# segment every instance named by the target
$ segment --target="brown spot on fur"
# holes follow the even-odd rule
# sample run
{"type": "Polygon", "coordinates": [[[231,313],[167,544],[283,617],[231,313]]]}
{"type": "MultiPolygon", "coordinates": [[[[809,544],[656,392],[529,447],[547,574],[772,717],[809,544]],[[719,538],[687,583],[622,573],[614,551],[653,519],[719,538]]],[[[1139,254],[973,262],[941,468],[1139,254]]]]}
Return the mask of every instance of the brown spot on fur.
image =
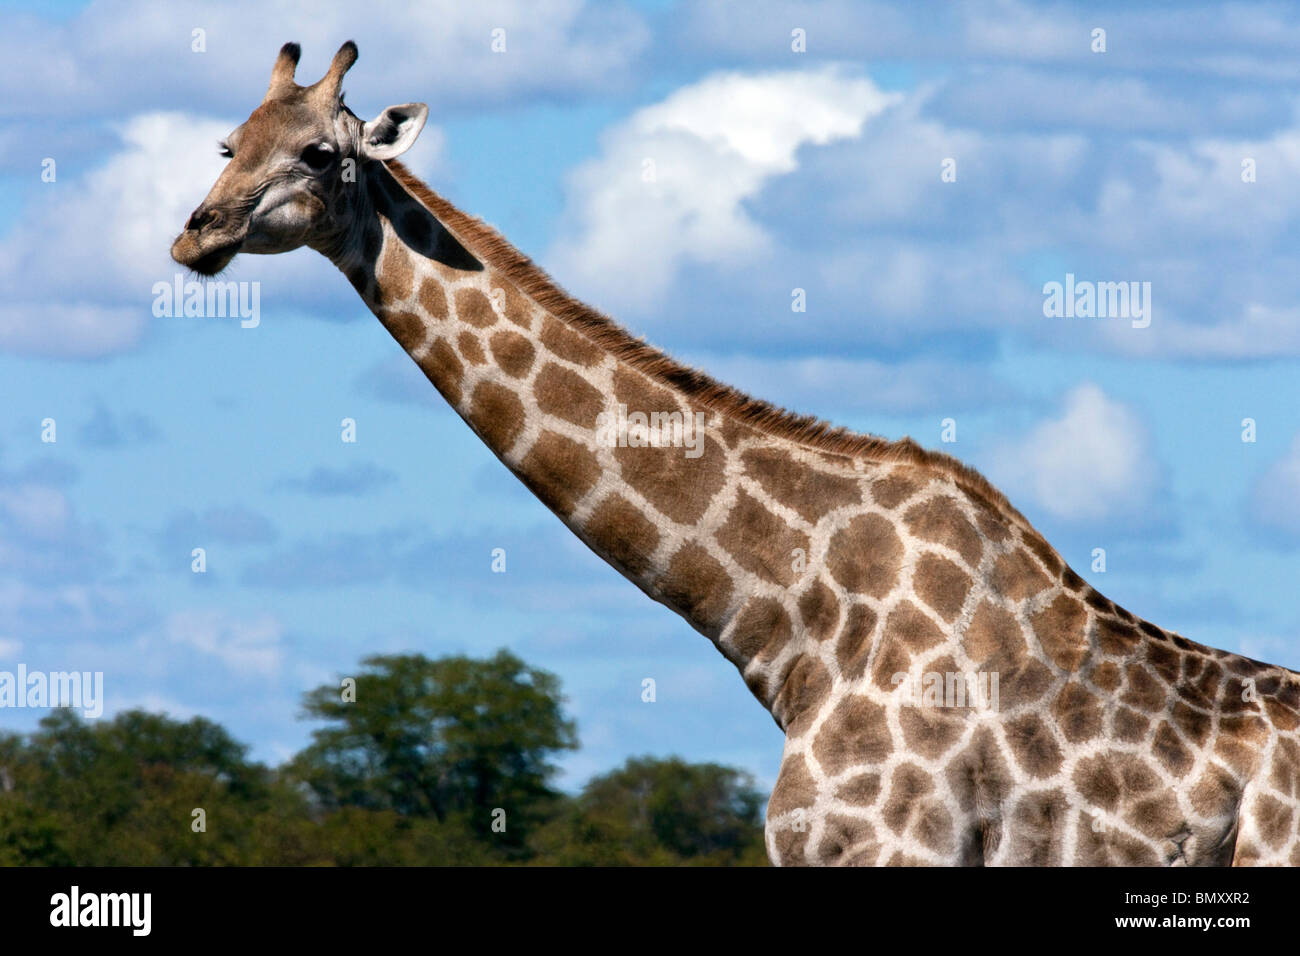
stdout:
{"type": "Polygon", "coordinates": [[[1013,550],[997,558],[993,565],[989,580],[989,584],[993,589],[1012,601],[1019,601],[1031,597],[1050,586],[1050,580],[1023,550],[1013,550]]]}
{"type": "Polygon", "coordinates": [[[903,547],[892,525],[888,520],[877,514],[865,514],[853,518],[851,522],[832,536],[827,553],[827,566],[835,580],[848,591],[865,594],[879,598],[891,591],[896,583],[903,547]]]}
{"type": "Polygon", "coordinates": [[[855,680],[863,674],[871,648],[871,639],[877,620],[877,615],[872,609],[864,605],[856,604],[849,608],[845,622],[836,643],[836,658],[842,676],[847,680],[855,680]]]}
{"type": "Polygon", "coordinates": [[[840,700],[822,725],[814,740],[812,752],[824,771],[833,777],[852,767],[881,762],[893,749],[884,708],[862,695],[847,695],[840,700]]]}
{"type": "Polygon", "coordinates": [[[916,652],[927,650],[943,641],[944,635],[932,620],[913,604],[905,601],[897,605],[890,613],[885,624],[885,630],[903,642],[911,651],[916,652]]]}
{"type": "MultiPolygon", "coordinates": [[[[881,634],[878,650],[873,661],[871,679],[872,683],[881,690],[892,691],[898,687],[897,675],[906,675],[910,668],[910,652],[898,634],[886,628],[881,634]]],[[[869,655],[869,650],[863,650],[858,660],[853,663],[859,674],[869,655]]]]}
{"type": "Polygon", "coordinates": [[[972,586],[971,578],[958,565],[944,557],[927,552],[918,561],[914,572],[913,583],[917,596],[947,621],[951,622],[957,617],[972,586]]]}
{"type": "Polygon", "coordinates": [[[1172,710],[1173,721],[1181,732],[1199,746],[1204,746],[1208,739],[1211,728],[1211,718],[1206,714],[1190,707],[1182,701],[1176,701],[1172,710]]]}
{"type": "Polygon", "coordinates": [[[1300,799],[1300,746],[1295,741],[1284,738],[1278,738],[1272,762],[1272,769],[1269,779],[1270,785],[1283,796],[1300,799]]]}
{"type": "Polygon", "coordinates": [[[1050,777],[1059,769],[1062,759],[1062,753],[1046,724],[1037,714],[1027,714],[1006,722],[1004,729],[1007,742],[1016,761],[1026,773],[1039,778],[1050,777]]]}
{"type": "Polygon", "coordinates": [[[1073,774],[1073,783],[1085,801],[1108,812],[1115,812],[1119,805],[1122,784],[1118,773],[1108,755],[1098,755],[1079,759],[1073,774]]]}
{"type": "Polygon", "coordinates": [[[1166,644],[1148,643],[1146,649],[1147,661],[1156,674],[1169,683],[1177,681],[1181,673],[1182,655],[1174,648],[1166,644]]]}
{"type": "Polygon", "coordinates": [[[1171,792],[1161,792],[1133,803],[1123,814],[1123,818],[1142,833],[1150,837],[1170,837],[1176,832],[1182,822],[1177,800],[1171,792]]]}
{"type": "Polygon", "coordinates": [[[1103,619],[1099,619],[1097,626],[1097,635],[1098,647],[1103,653],[1113,656],[1124,656],[1137,647],[1141,639],[1135,627],[1128,624],[1122,624],[1103,619]]]}
{"type": "Polygon", "coordinates": [[[817,852],[820,862],[825,865],[869,866],[874,864],[881,848],[870,823],[862,819],[831,813],[826,816],[817,852]]]}
{"type": "Polygon", "coordinates": [[[1115,738],[1122,742],[1137,742],[1146,740],[1149,719],[1130,709],[1121,707],[1115,711],[1112,717],[1112,725],[1115,738]]]}
{"type": "Polygon", "coordinates": [[[913,764],[903,763],[896,768],[891,778],[889,796],[882,810],[882,817],[889,828],[898,834],[903,833],[909,821],[921,800],[934,791],[934,785],[930,777],[925,771],[913,764]]]}
{"type": "Polygon", "coordinates": [[[493,334],[489,341],[489,346],[497,363],[507,375],[517,378],[523,378],[532,367],[536,349],[527,338],[512,331],[502,330],[493,334]]]}
{"type": "Polygon", "coordinates": [[[1194,757],[1178,738],[1170,724],[1162,721],[1158,727],[1152,743],[1153,753],[1170,774],[1176,777],[1182,777],[1192,768],[1194,757]]]}
{"type": "Polygon", "coordinates": [[[1070,816],[1068,801],[1059,790],[1030,792],[1019,799],[1011,816],[1010,837],[1010,863],[1021,866],[1060,866],[1062,862],[1063,833],[1070,816]]]}
{"type": "Polygon", "coordinates": [[[879,772],[866,772],[854,776],[839,784],[835,794],[836,798],[844,802],[864,807],[871,806],[879,795],[881,790],[881,778],[879,772]]]}
{"type": "Polygon", "coordinates": [[[1085,628],[1087,614],[1082,604],[1078,600],[1061,593],[1051,604],[1031,617],[1031,625],[1042,648],[1059,667],[1068,672],[1077,671],[1088,650],[1085,628]]]}
{"type": "Polygon", "coordinates": [[[560,359],[589,368],[599,363],[603,355],[603,351],[585,337],[567,327],[550,315],[544,317],[540,339],[545,348],[560,359]]]}
{"type": "Polygon", "coordinates": [[[457,348],[463,358],[472,365],[481,365],[486,363],[486,357],[478,340],[474,335],[468,332],[462,332],[457,340],[457,348]]]}
{"type": "Polygon", "coordinates": [[[814,523],[831,510],[859,502],[861,497],[858,481],[854,478],[828,474],[791,458],[788,453],[770,448],[759,448],[746,451],[741,457],[746,469],[776,501],[791,508],[807,520],[814,523]]]}
{"type": "Polygon", "coordinates": [[[988,727],[980,727],[974,732],[968,745],[949,762],[946,773],[950,788],[962,812],[969,814],[977,812],[983,814],[996,812],[1010,792],[1014,782],[992,732],[988,727]]]}
{"type": "Polygon", "coordinates": [[[780,520],[741,488],[737,494],[736,502],[723,525],[715,534],[716,541],[743,567],[767,581],[784,586],[792,584],[797,576],[794,568],[796,548],[807,556],[809,545],[808,536],[780,520]]]}
{"type": "Polygon", "coordinates": [[[414,286],[414,276],[408,256],[400,243],[392,242],[385,247],[381,268],[381,280],[386,292],[386,300],[402,300],[410,296],[414,286]]]}
{"type": "Polygon", "coordinates": [[[1099,867],[1104,866],[1148,867],[1157,865],[1158,861],[1154,848],[1144,841],[1115,827],[1094,827],[1095,820],[1089,814],[1081,814],[1076,828],[1077,838],[1076,863],[1081,866],[1099,867]]]}
{"type": "Polygon", "coordinates": [[[1037,659],[1031,657],[1020,663],[1012,663],[1008,666],[998,666],[996,661],[988,662],[984,666],[1000,672],[999,692],[1000,706],[1005,709],[1011,709],[1040,700],[1052,684],[1053,674],[1047,666],[1037,659]]]}
{"type": "Polygon", "coordinates": [[[686,457],[684,449],[672,447],[619,447],[614,450],[614,456],[620,467],[621,477],[671,520],[685,524],[694,524],[704,512],[713,497],[721,488],[725,480],[724,470],[725,454],[715,439],[706,435],[699,458],[686,457]]]}
{"type": "Polygon", "coordinates": [[[1030,531],[1024,534],[1023,538],[1025,546],[1042,562],[1049,575],[1060,575],[1065,568],[1065,564],[1059,556],[1043,538],[1035,532],[1030,531]]]}
{"type": "Polygon", "coordinates": [[[429,277],[425,277],[421,281],[417,298],[424,309],[434,321],[446,320],[449,315],[448,305],[444,289],[437,281],[429,277]]]}
{"type": "Polygon", "coordinates": [[[381,322],[400,346],[409,353],[423,343],[426,331],[422,318],[416,314],[407,310],[386,310],[380,318],[381,322]]]}
{"type": "Polygon", "coordinates": [[[1089,675],[1093,684],[1103,691],[1113,691],[1117,689],[1120,683],[1120,672],[1118,666],[1112,662],[1102,662],[1089,675]]]}
{"type": "Polygon", "coordinates": [[[450,345],[445,339],[440,338],[435,340],[420,363],[422,370],[443,396],[454,406],[458,405],[461,399],[461,385],[464,371],[462,362],[450,345]]]}
{"type": "Polygon", "coordinates": [[[752,661],[769,662],[778,657],[789,641],[793,632],[791,620],[783,605],[774,597],[758,597],[750,600],[739,614],[724,651],[738,666],[752,661]]]}
{"type": "Polygon", "coordinates": [[[1014,659],[1023,658],[1025,643],[1018,624],[1009,612],[985,600],[978,606],[964,635],[965,651],[974,663],[981,664],[998,654],[1014,659]]]}
{"type": "Polygon", "coordinates": [[[933,708],[910,706],[903,706],[898,709],[898,717],[908,751],[927,759],[938,759],[956,744],[965,729],[965,721],[955,716],[933,708]]]}
{"type": "Polygon", "coordinates": [[[814,580],[799,598],[798,605],[804,628],[811,637],[818,641],[826,640],[835,634],[840,618],[839,603],[831,589],[820,580],[814,580]]]}
{"type": "Polygon", "coordinates": [[[815,656],[805,655],[800,657],[783,682],[772,704],[772,713],[777,722],[790,735],[797,736],[805,731],[817,714],[818,708],[831,688],[831,679],[823,664],[815,656]]]}
{"type": "Polygon", "coordinates": [[[1103,713],[1100,701],[1079,684],[1069,683],[1062,687],[1053,702],[1052,712],[1062,733],[1070,743],[1077,743],[1094,738],[1101,733],[1103,725],[1103,713]]]}
{"type": "Polygon", "coordinates": [[[689,620],[708,631],[715,630],[722,623],[732,589],[732,583],[724,567],[703,548],[693,543],[686,543],[674,554],[666,571],[656,580],[656,586],[665,601],[685,615],[689,620]]]}
{"type": "Polygon", "coordinates": [[[992,510],[983,502],[977,502],[976,513],[976,519],[981,532],[987,539],[995,544],[1001,544],[1010,539],[1012,534],[1008,521],[1004,516],[992,510]]]}
{"type": "Polygon", "coordinates": [[[918,491],[922,486],[916,475],[905,470],[895,470],[885,477],[874,482],[871,486],[872,499],[883,508],[892,509],[918,491]]]}
{"type": "Polygon", "coordinates": [[[615,493],[604,498],[588,518],[583,531],[598,552],[609,557],[628,573],[640,576],[649,569],[651,557],[659,542],[659,531],[639,510],[624,498],[615,493]]]}
{"type": "Polygon", "coordinates": [[[937,496],[915,504],[903,517],[913,535],[924,540],[947,545],[957,551],[972,568],[978,568],[982,552],[982,543],[974,527],[965,516],[954,499],[946,496],[937,496]]]}
{"type": "Polygon", "coordinates": [[[951,816],[945,807],[937,800],[927,802],[921,810],[911,829],[911,835],[924,846],[936,853],[943,854],[950,852],[953,844],[953,825],[951,816]]]}
{"type": "Polygon", "coordinates": [[[1163,708],[1167,696],[1165,687],[1155,679],[1147,669],[1141,665],[1135,663],[1129,665],[1125,671],[1128,687],[1120,699],[1125,703],[1139,710],[1151,713],[1163,708]]]}
{"type": "Polygon", "coordinates": [[[1239,783],[1223,768],[1212,763],[1207,765],[1202,777],[1190,792],[1191,807],[1198,815],[1211,819],[1235,816],[1241,793],[1239,783]]]}
{"type": "Polygon", "coordinates": [[[795,753],[783,759],[776,783],[769,799],[767,813],[769,817],[781,816],[799,810],[810,810],[816,801],[817,793],[817,786],[807,767],[803,754],[795,753]]]}
{"type": "Polygon", "coordinates": [[[531,307],[525,298],[512,283],[503,282],[498,286],[504,294],[503,313],[507,320],[525,329],[531,329],[531,307]]]}
{"type": "Polygon", "coordinates": [[[520,476],[526,485],[546,504],[562,516],[570,514],[578,502],[596,482],[600,473],[600,467],[595,457],[588,449],[566,437],[550,431],[543,431],[521,463],[520,476]]]}
{"type": "Polygon", "coordinates": [[[604,406],[604,398],[598,390],[575,372],[554,363],[547,363],[537,375],[533,386],[539,410],[586,428],[595,429],[598,417],[604,406]]]}
{"type": "Polygon", "coordinates": [[[470,423],[492,449],[499,451],[508,451],[523,428],[526,413],[518,396],[511,390],[494,382],[484,381],[477,385],[471,397],[471,404],[467,416],[470,423]]]}
{"type": "Polygon", "coordinates": [[[497,322],[497,314],[491,302],[483,292],[473,288],[459,288],[455,294],[456,315],[459,321],[481,328],[488,328],[497,322]]]}

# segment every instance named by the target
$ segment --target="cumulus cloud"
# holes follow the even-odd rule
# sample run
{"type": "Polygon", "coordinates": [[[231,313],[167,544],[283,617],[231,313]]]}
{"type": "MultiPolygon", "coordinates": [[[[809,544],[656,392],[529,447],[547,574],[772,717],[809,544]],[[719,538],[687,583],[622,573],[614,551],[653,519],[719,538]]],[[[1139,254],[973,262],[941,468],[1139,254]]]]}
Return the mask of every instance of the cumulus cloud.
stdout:
{"type": "Polygon", "coordinates": [[[1290,545],[1300,544],[1300,433],[1296,434],[1285,454],[1266,469],[1255,482],[1248,501],[1249,514],[1254,523],[1271,539],[1278,543],[1290,545]]]}
{"type": "Polygon", "coordinates": [[[682,262],[737,264],[769,248],[770,237],[745,209],[745,202],[755,196],[771,178],[796,170],[800,148],[860,135],[865,122],[899,99],[878,89],[871,81],[831,67],[812,72],[726,73],[707,77],[632,115],[605,133],[600,156],[576,169],[570,178],[567,207],[568,231],[554,246],[552,260],[558,273],[607,303],[644,302],[662,295],[682,262]]]}
{"type": "Polygon", "coordinates": [[[901,414],[957,408],[977,408],[1010,400],[1016,395],[1013,389],[980,368],[941,359],[887,361],[820,356],[772,358],[739,354],[726,356],[696,356],[693,365],[740,389],[795,411],[822,417],[868,411],[901,414]]]}
{"type": "Polygon", "coordinates": [[[357,41],[362,58],[348,78],[348,89],[377,113],[384,105],[418,99],[461,108],[518,95],[548,97],[615,85],[627,77],[651,37],[641,17],[626,4],[580,0],[488,0],[470,5],[451,0],[414,0],[369,5],[362,16],[348,5],[321,5],[306,16],[297,0],[243,0],[217,5],[186,1],[161,4],[147,0],[127,0],[109,5],[92,4],[56,29],[36,17],[12,16],[0,41],[0,53],[8,67],[0,79],[0,112],[7,115],[90,116],[118,112],[125,100],[135,109],[252,110],[264,92],[272,63],[283,42],[298,41],[304,49],[299,74],[310,83],[323,74],[334,52],[348,37],[357,41]],[[503,30],[504,52],[493,51],[494,30],[503,30]],[[202,30],[202,52],[194,51],[194,30],[202,30]]]}
{"type": "Polygon", "coordinates": [[[202,609],[176,612],[168,616],[163,625],[163,636],[172,644],[184,646],[219,661],[231,670],[269,676],[280,669],[284,653],[282,642],[283,633],[280,623],[271,615],[262,615],[247,620],[222,610],[202,609]]]}
{"type": "MultiPolygon", "coordinates": [[[[152,113],[131,117],[116,126],[120,147],[101,165],[79,179],[50,182],[38,216],[24,217],[0,242],[0,291],[7,303],[0,306],[0,349],[24,354],[68,358],[98,358],[136,347],[150,322],[186,321],[153,318],[153,284],[190,276],[169,257],[170,243],[219,175],[224,163],[215,146],[238,122],[174,113],[152,113]]],[[[365,311],[335,267],[311,249],[301,249],[284,256],[239,256],[224,278],[261,283],[260,303],[263,309],[296,307],[331,315],[361,315],[365,311]]],[[[436,165],[443,141],[439,129],[427,128],[422,136],[426,155],[417,167],[423,175],[436,165]]]]}
{"type": "Polygon", "coordinates": [[[219,173],[223,163],[212,145],[231,128],[229,123],[195,119],[179,114],[152,114],[133,118],[119,127],[121,149],[79,181],[60,178],[46,185],[47,195],[38,215],[25,217],[0,243],[0,286],[7,303],[0,311],[0,348],[21,353],[83,358],[97,357],[134,346],[151,318],[152,283],[171,276],[177,267],[169,258],[170,241],[219,173]]]}
{"type": "Polygon", "coordinates": [[[1005,443],[998,451],[989,470],[1015,501],[1015,493],[1026,495],[1045,513],[1069,523],[1099,523],[1122,519],[1146,522],[1162,486],[1161,469],[1153,457],[1151,442],[1144,425],[1130,408],[1110,398],[1096,385],[1084,384],[1067,393],[1061,415],[1041,422],[1017,441],[1005,443]]]}

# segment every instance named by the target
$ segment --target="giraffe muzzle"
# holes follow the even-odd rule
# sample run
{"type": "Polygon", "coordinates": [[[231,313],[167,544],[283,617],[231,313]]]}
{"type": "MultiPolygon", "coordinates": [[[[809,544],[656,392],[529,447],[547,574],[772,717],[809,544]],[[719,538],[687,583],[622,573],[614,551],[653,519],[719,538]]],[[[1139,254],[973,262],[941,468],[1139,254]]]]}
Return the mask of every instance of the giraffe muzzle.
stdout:
{"type": "Polygon", "coordinates": [[[185,229],[172,245],[171,254],[175,261],[202,275],[211,276],[223,270],[239,251],[244,241],[244,236],[231,234],[226,215],[217,208],[200,206],[191,215],[185,225],[185,229]]]}

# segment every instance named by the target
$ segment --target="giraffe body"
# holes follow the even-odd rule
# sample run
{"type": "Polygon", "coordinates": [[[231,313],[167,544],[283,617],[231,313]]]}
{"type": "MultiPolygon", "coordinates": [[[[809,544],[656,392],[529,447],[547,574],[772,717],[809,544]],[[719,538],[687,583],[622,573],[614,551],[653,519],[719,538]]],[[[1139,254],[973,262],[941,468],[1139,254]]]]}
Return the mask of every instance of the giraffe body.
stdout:
{"type": "MultiPolygon", "coordinates": [[[[1196,644],[1135,618],[1084,583],[991,484],[951,459],[899,442],[842,432],[757,402],[674,362],[570,298],[490,228],[458,211],[385,154],[360,163],[354,184],[321,176],[297,202],[312,218],[297,231],[338,265],[389,332],[492,451],[581,539],[652,598],[679,613],[730,659],[787,736],[766,822],[769,855],[780,864],[1123,865],[1300,864],[1300,675],[1196,644]]],[[[181,262],[208,263],[203,230],[212,220],[225,230],[240,190],[238,170],[201,205],[173,252],[181,262]]],[[[353,147],[362,123],[338,102],[324,124],[339,156],[353,147]]],[[[371,139],[398,142],[418,103],[363,128],[371,139]]],[[[275,136],[254,113],[242,133],[275,155],[275,136]]],[[[250,247],[259,252],[285,242],[276,222],[250,247]]],[[[275,83],[269,102],[317,90],[275,83]]],[[[220,252],[232,247],[227,233],[205,243],[220,252]]]]}

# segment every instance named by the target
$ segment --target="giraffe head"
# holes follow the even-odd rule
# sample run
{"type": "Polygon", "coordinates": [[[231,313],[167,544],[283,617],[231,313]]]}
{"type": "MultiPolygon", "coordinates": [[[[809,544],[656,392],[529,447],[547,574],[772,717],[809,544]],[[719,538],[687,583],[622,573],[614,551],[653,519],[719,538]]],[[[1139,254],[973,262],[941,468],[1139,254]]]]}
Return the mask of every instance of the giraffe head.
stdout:
{"type": "Polygon", "coordinates": [[[374,121],[363,121],[342,103],[341,86],[343,76],[358,57],[357,46],[350,40],[339,49],[323,79],[302,88],[293,80],[301,49],[294,42],[284,45],[274,65],[265,100],[220,146],[230,161],[202,203],[194,210],[171,249],[173,259],[203,275],[213,275],[225,268],[238,252],[274,254],[308,245],[333,257],[352,240],[353,207],[366,163],[394,158],[410,148],[424,125],[428,108],[419,102],[388,107],[374,121]]]}

